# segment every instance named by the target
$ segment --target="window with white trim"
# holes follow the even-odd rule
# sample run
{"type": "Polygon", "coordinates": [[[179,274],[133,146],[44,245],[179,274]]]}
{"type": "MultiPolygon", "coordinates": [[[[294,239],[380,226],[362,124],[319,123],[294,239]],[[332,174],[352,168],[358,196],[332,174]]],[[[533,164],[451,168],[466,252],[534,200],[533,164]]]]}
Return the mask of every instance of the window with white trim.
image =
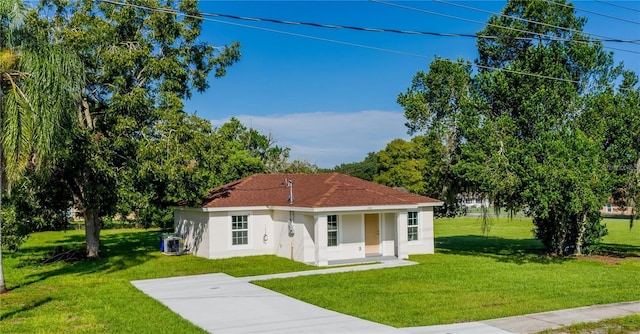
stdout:
{"type": "Polygon", "coordinates": [[[232,245],[248,245],[248,215],[236,215],[232,217],[232,245]]]}
{"type": "Polygon", "coordinates": [[[408,212],[407,230],[408,234],[408,241],[415,241],[419,240],[418,237],[418,212],[408,212]]]}
{"type": "Polygon", "coordinates": [[[330,215],[328,216],[327,217],[327,230],[328,236],[327,243],[328,241],[328,246],[337,246],[338,244],[338,220],[337,215],[330,215]]]}

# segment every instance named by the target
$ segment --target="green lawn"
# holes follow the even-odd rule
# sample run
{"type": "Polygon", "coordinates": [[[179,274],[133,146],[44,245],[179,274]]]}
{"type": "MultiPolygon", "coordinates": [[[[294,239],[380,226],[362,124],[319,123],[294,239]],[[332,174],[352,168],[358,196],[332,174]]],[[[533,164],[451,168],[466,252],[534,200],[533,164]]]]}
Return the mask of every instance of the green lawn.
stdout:
{"type": "Polygon", "coordinates": [[[605,334],[640,333],[640,315],[632,315],[626,317],[611,319],[593,323],[583,323],[557,329],[540,332],[540,334],[605,334]]]}
{"type": "Polygon", "coordinates": [[[198,328],[172,312],[160,303],[142,293],[131,285],[128,281],[161,277],[223,272],[236,276],[246,276],[313,269],[309,266],[273,256],[264,256],[223,260],[208,260],[191,256],[165,256],[159,252],[158,231],[130,230],[104,230],[102,236],[103,258],[96,261],[78,262],[73,264],[59,263],[44,265],[39,262],[48,252],[58,246],[79,248],[84,240],[84,231],[50,232],[34,234],[17,254],[5,254],[4,262],[7,285],[11,290],[8,294],[0,296],[0,333],[205,333],[198,328]]]}
{"type": "MultiPolygon", "coordinates": [[[[640,259],[634,257],[614,258],[613,264],[589,259],[571,260],[552,259],[540,254],[540,242],[532,239],[530,220],[495,219],[489,238],[480,234],[480,221],[476,218],[436,220],[437,255],[412,256],[419,265],[409,267],[363,272],[313,276],[265,281],[259,284],[327,308],[395,326],[413,326],[474,320],[587,305],[639,299],[640,259]]],[[[17,253],[4,255],[5,273],[10,293],[0,296],[0,333],[98,332],[117,333],[159,333],[163,332],[202,333],[199,329],[133,287],[128,281],[151,278],[221,272],[237,276],[245,276],[312,269],[306,265],[271,256],[264,256],[223,260],[209,260],[188,256],[164,256],[158,250],[158,231],[130,230],[103,230],[102,246],[104,258],[90,262],[42,264],[41,259],[57,246],[79,248],[84,240],[83,231],[35,233],[17,253]]],[[[606,240],[608,250],[640,255],[640,227],[629,231],[627,220],[608,221],[611,234],[606,240]]]]}
{"type": "Polygon", "coordinates": [[[629,230],[627,220],[607,220],[611,235],[605,241],[610,250],[620,249],[628,254],[628,258],[608,258],[556,259],[542,254],[540,242],[531,238],[531,224],[529,219],[495,219],[488,238],[480,233],[480,221],[476,218],[436,220],[436,255],[411,256],[411,260],[419,262],[416,266],[375,271],[312,276],[255,282],[260,285],[322,307],[397,327],[419,326],[480,320],[582,306],[640,299],[640,258],[630,255],[640,255],[640,229],[629,230]]]}

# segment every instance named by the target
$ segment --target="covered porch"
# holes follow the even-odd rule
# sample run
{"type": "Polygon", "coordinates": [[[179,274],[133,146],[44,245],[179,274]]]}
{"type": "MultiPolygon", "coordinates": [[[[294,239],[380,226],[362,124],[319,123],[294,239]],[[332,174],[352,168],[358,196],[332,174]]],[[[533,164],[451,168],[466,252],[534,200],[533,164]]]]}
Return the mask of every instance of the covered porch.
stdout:
{"type": "Polygon", "coordinates": [[[407,259],[409,254],[408,250],[407,225],[407,211],[384,211],[376,212],[368,211],[366,212],[345,212],[333,214],[317,214],[313,216],[314,228],[312,239],[313,245],[313,265],[320,266],[345,265],[372,262],[378,262],[391,259],[407,259]]]}

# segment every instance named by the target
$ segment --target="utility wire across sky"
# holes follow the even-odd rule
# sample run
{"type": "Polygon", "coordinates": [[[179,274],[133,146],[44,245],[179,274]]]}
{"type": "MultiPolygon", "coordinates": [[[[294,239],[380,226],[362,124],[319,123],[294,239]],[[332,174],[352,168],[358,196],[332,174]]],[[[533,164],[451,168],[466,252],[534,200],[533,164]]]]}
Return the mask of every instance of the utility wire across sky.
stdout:
{"type": "Polygon", "coordinates": [[[465,5],[442,0],[432,0],[435,2],[440,3],[451,6],[475,11],[479,12],[498,16],[506,18],[515,19],[532,24],[536,24],[544,26],[558,29],[575,33],[580,33],[585,35],[598,37],[598,40],[602,42],[621,42],[638,43],[640,40],[624,40],[606,36],[577,30],[576,29],[568,28],[550,24],[543,22],[535,21],[520,17],[512,17],[507,15],[465,5]]]}
{"type": "MultiPolygon", "coordinates": [[[[543,39],[550,39],[560,41],[572,42],[585,44],[589,44],[590,41],[579,40],[556,37],[551,37],[542,33],[532,32],[527,30],[510,27],[469,19],[423,9],[389,2],[378,0],[368,0],[372,2],[404,9],[410,10],[427,14],[439,16],[451,19],[484,25],[487,25],[499,28],[538,36],[543,39]]],[[[640,51],[636,51],[611,47],[605,47],[607,48],[619,51],[640,54],[640,51]]],[[[634,41],[627,40],[626,43],[634,43],[634,41]]]]}
{"type": "MultiPolygon", "coordinates": [[[[185,13],[171,8],[153,7],[109,0],[94,0],[94,1],[135,8],[165,13],[179,16],[202,19],[208,21],[276,33],[310,39],[328,42],[374,50],[404,55],[429,59],[434,59],[434,57],[394,50],[343,41],[289,32],[273,29],[242,24],[214,19],[208,16],[220,16],[223,14],[211,13],[185,13]]],[[[530,73],[502,68],[493,67],[440,58],[442,60],[463,65],[471,65],[482,69],[499,71],[547,79],[579,84],[579,81],[563,78],[530,73]]],[[[244,18],[253,21],[266,21],[278,24],[280,20],[253,18],[244,18]]],[[[369,1],[410,9],[414,8],[376,0],[369,1]]],[[[355,30],[370,31],[363,28],[359,28],[355,30]]],[[[317,26],[322,27],[323,25],[314,23],[313,26],[317,26]]],[[[339,26],[326,25],[332,28],[339,26]]],[[[523,31],[523,32],[535,34],[534,32],[523,31]]],[[[303,22],[294,22],[298,24],[303,24],[303,22]]],[[[382,30],[383,29],[369,28],[370,29],[382,30]]],[[[571,40],[561,39],[567,42],[571,40]]],[[[484,38],[482,37],[476,36],[476,38],[484,38]]],[[[472,20],[467,21],[478,22],[472,20]]],[[[635,53],[639,52],[631,51],[635,53]]]]}
{"type": "Polygon", "coordinates": [[[583,9],[573,6],[561,3],[556,2],[551,0],[544,0],[544,1],[553,5],[559,6],[567,8],[572,8],[578,11],[580,11],[612,19],[630,23],[640,25],[640,22],[614,16],[590,10],[583,9]]]}

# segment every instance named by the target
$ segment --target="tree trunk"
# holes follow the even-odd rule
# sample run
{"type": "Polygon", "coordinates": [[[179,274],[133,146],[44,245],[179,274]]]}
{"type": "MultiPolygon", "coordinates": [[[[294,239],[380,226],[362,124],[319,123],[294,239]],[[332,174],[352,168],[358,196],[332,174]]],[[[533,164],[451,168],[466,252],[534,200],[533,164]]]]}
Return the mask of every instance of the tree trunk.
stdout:
{"type": "Polygon", "coordinates": [[[2,158],[2,147],[0,147],[0,294],[8,292],[7,291],[4,277],[4,273],[2,263],[2,204],[3,184],[2,180],[4,176],[3,171],[4,167],[1,160],[2,158]]]}
{"type": "Polygon", "coordinates": [[[582,249],[584,236],[586,231],[587,217],[587,213],[584,213],[582,219],[580,226],[578,237],[576,241],[576,255],[582,255],[582,249]]]}
{"type": "Polygon", "coordinates": [[[94,208],[89,208],[85,207],[84,214],[85,223],[86,245],[86,249],[87,257],[91,259],[98,258],[99,256],[100,235],[100,231],[102,226],[101,221],[98,210],[94,208]]]}
{"type": "MultiPolygon", "coordinates": [[[[0,294],[7,292],[4,276],[4,273],[2,263],[2,207],[2,196],[4,192],[4,184],[3,179],[5,174],[4,171],[4,158],[3,151],[2,140],[0,140],[0,294]]],[[[1,85],[0,88],[0,131],[3,127],[2,114],[2,105],[3,93],[1,85]]]]}

